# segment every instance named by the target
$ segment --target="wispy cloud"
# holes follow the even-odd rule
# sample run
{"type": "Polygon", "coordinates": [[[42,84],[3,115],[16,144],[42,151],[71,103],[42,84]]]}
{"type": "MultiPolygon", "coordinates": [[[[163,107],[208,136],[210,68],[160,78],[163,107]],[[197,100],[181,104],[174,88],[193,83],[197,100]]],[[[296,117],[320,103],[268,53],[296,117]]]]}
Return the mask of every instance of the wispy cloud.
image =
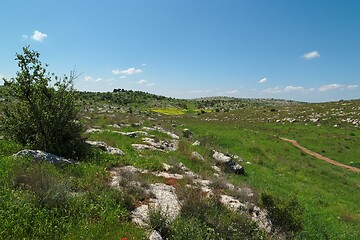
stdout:
{"type": "Polygon", "coordinates": [[[280,93],[297,92],[306,92],[310,90],[306,90],[304,87],[300,86],[287,86],[285,87],[279,87],[269,88],[265,90],[262,91],[261,94],[276,94],[280,93]]]}
{"type": "Polygon", "coordinates": [[[298,86],[286,86],[283,90],[284,92],[299,91],[303,91],[305,90],[304,87],[298,86]]]}
{"type": "Polygon", "coordinates": [[[261,84],[267,82],[267,78],[265,77],[259,80],[260,85],[261,84]]]}
{"type": "Polygon", "coordinates": [[[264,94],[268,93],[271,94],[280,93],[284,91],[279,87],[275,87],[273,88],[269,88],[265,90],[264,90],[260,93],[264,94]]]}
{"type": "Polygon", "coordinates": [[[124,79],[128,77],[126,76],[120,76],[120,79],[124,79]]]}
{"type": "Polygon", "coordinates": [[[329,85],[324,85],[319,87],[318,90],[322,92],[327,91],[336,90],[341,89],[345,87],[345,85],[339,84],[327,84],[329,85]]]}
{"type": "Polygon", "coordinates": [[[146,66],[147,64],[146,63],[142,63],[142,66],[146,66]]]}
{"type": "Polygon", "coordinates": [[[84,79],[84,81],[91,81],[94,79],[90,76],[85,76],[84,79]]]}
{"type": "Polygon", "coordinates": [[[348,89],[353,90],[359,87],[359,85],[348,85],[347,87],[348,89]]]}
{"type": "Polygon", "coordinates": [[[320,54],[316,51],[310,51],[312,52],[305,53],[303,56],[304,59],[309,60],[320,57],[320,54]]]}
{"type": "Polygon", "coordinates": [[[24,40],[27,40],[29,36],[25,34],[23,34],[22,37],[24,40]]]}
{"type": "Polygon", "coordinates": [[[143,85],[148,82],[147,80],[143,79],[142,79],[137,82],[139,85],[143,85]]]}
{"type": "Polygon", "coordinates": [[[118,70],[120,69],[112,70],[113,75],[114,74],[124,74],[131,75],[136,73],[140,73],[144,72],[140,69],[138,69],[131,67],[133,68],[129,68],[125,70],[118,70]]]}
{"type": "MultiPolygon", "coordinates": [[[[31,38],[36,41],[40,42],[44,42],[43,41],[48,35],[37,30],[36,29],[33,33],[33,34],[31,38]]],[[[25,36],[24,34],[23,36],[25,36]]]]}
{"type": "Polygon", "coordinates": [[[234,94],[239,92],[239,90],[229,90],[231,91],[227,91],[226,94],[234,94]]]}
{"type": "Polygon", "coordinates": [[[103,81],[103,78],[98,77],[100,78],[94,78],[90,76],[85,76],[84,79],[84,81],[91,81],[98,82],[103,81]]]}
{"type": "Polygon", "coordinates": [[[0,75],[0,84],[4,83],[3,82],[3,78],[5,78],[5,76],[1,74],[0,75]]]}

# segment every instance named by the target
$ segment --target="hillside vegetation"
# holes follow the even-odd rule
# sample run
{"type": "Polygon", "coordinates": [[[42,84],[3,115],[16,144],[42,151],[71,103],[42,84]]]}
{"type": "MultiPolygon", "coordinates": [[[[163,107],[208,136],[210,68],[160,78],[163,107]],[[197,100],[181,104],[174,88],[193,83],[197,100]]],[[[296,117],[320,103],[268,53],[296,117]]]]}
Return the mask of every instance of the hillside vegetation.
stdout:
{"type": "MultiPolygon", "coordinates": [[[[313,151],[347,165],[360,167],[359,132],[360,100],[310,104],[290,101],[269,99],[239,99],[222,97],[187,100],[168,98],[147,93],[121,90],[110,93],[78,92],[79,118],[84,127],[83,135],[93,146],[90,153],[75,164],[52,165],[45,161],[35,162],[29,157],[13,157],[18,151],[27,148],[4,137],[0,137],[0,222],[0,239],[147,239],[154,229],[164,237],[171,239],[360,239],[360,175],[310,156],[279,137],[296,140],[303,146],[313,151]],[[235,174],[214,158],[215,152],[230,158],[243,167],[246,174],[235,174]],[[168,209],[160,209],[161,200],[157,194],[160,188],[176,194],[178,205],[168,205],[168,209]],[[139,219],[135,220],[134,212],[148,208],[149,217],[145,226],[139,219]],[[268,228],[260,223],[261,214],[266,214],[272,225],[268,228]],[[102,142],[99,147],[95,147],[96,142],[102,142]],[[145,150],[138,150],[146,145],[145,150]],[[122,153],[113,150],[118,148],[122,153]]],[[[1,106],[10,99],[1,96],[1,106]]]]}

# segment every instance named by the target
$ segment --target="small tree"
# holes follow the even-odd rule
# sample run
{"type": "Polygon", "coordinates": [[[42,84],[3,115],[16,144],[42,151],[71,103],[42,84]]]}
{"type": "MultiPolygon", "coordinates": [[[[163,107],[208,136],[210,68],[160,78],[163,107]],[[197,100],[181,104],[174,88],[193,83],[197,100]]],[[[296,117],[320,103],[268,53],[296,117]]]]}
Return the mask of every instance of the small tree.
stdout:
{"type": "Polygon", "coordinates": [[[65,76],[61,79],[53,73],[48,73],[39,60],[40,53],[29,49],[29,47],[23,47],[23,54],[17,54],[16,57],[20,71],[16,72],[16,77],[8,80],[4,79],[4,84],[9,101],[4,111],[3,121],[3,132],[9,137],[24,145],[25,145],[63,156],[78,159],[84,154],[85,147],[84,142],[81,138],[82,127],[76,119],[78,112],[76,105],[75,91],[73,85],[73,81],[76,77],[75,71],[71,72],[69,77],[65,76]],[[49,84],[53,81],[53,85],[49,84]]]}

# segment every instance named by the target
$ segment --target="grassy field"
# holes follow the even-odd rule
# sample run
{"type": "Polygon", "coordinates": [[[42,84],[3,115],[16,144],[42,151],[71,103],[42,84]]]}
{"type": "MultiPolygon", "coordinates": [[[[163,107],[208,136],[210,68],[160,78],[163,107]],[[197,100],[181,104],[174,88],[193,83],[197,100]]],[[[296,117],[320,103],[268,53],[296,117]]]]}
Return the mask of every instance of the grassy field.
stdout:
{"type": "MultiPolygon", "coordinates": [[[[250,200],[261,206],[261,194],[266,193],[285,202],[295,199],[304,210],[301,220],[304,228],[294,234],[293,239],[360,239],[360,175],[329,164],[306,154],[289,143],[278,138],[283,137],[296,140],[305,147],[344,164],[360,167],[360,151],[358,147],[360,140],[359,128],[347,119],[359,119],[359,101],[316,104],[301,104],[291,107],[279,105],[251,107],[238,110],[221,111],[209,110],[201,112],[193,103],[187,110],[173,107],[155,108],[127,113],[123,111],[116,112],[116,105],[96,110],[84,106],[81,120],[87,128],[92,127],[110,131],[84,134],[88,140],[104,141],[111,146],[119,148],[125,152],[125,156],[114,156],[96,149],[78,164],[57,167],[46,163],[34,163],[29,159],[16,159],[11,156],[25,147],[6,139],[0,139],[0,179],[1,183],[0,198],[0,239],[145,239],[152,228],[141,228],[131,223],[130,218],[131,212],[142,199],[141,196],[119,191],[109,187],[109,169],[115,166],[129,165],[153,171],[164,169],[162,163],[177,164],[181,162],[191,170],[208,179],[213,179],[213,171],[211,167],[216,162],[211,156],[213,150],[230,153],[241,157],[247,174],[245,176],[230,174],[224,174],[226,180],[237,186],[248,186],[257,194],[250,200]],[[194,135],[190,138],[180,138],[178,150],[171,152],[137,151],[130,144],[143,142],[141,137],[130,138],[111,131],[139,131],[144,126],[151,127],[156,125],[182,136],[183,128],[189,128],[194,135]],[[194,150],[204,156],[205,161],[194,160],[191,155],[194,150]],[[191,145],[197,139],[202,143],[199,147],[191,145]]],[[[249,238],[256,239],[264,238],[275,239],[281,236],[250,232],[247,238],[235,231],[226,234],[224,224],[236,223],[242,226],[251,226],[246,224],[236,216],[223,209],[217,209],[212,202],[205,201],[203,206],[213,210],[190,217],[186,212],[174,223],[169,231],[175,239],[201,239],[205,234],[211,239],[220,239],[213,231],[222,233],[225,239],[249,238]],[[223,225],[214,225],[219,219],[214,220],[214,215],[222,215],[223,225]],[[195,225],[204,231],[196,231],[195,225]],[[194,235],[187,235],[190,231],[194,235]]],[[[146,175],[142,179],[148,184],[154,182],[166,182],[163,178],[146,175]]],[[[150,131],[159,140],[169,138],[165,133],[150,131]]],[[[179,181],[179,185],[186,185],[188,180],[179,181]]]]}

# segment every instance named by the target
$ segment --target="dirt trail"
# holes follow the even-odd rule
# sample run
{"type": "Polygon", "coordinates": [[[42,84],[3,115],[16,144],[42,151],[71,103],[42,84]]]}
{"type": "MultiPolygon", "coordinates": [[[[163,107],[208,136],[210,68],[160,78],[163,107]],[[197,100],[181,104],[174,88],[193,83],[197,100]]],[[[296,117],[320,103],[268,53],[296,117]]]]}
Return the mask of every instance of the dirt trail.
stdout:
{"type": "Polygon", "coordinates": [[[329,158],[323,156],[304,147],[299,144],[296,140],[291,140],[286,138],[278,137],[281,139],[285,141],[289,142],[306,153],[313,156],[317,158],[325,161],[329,163],[337,166],[342,167],[354,172],[360,173],[360,169],[358,168],[343,164],[329,158]]]}

